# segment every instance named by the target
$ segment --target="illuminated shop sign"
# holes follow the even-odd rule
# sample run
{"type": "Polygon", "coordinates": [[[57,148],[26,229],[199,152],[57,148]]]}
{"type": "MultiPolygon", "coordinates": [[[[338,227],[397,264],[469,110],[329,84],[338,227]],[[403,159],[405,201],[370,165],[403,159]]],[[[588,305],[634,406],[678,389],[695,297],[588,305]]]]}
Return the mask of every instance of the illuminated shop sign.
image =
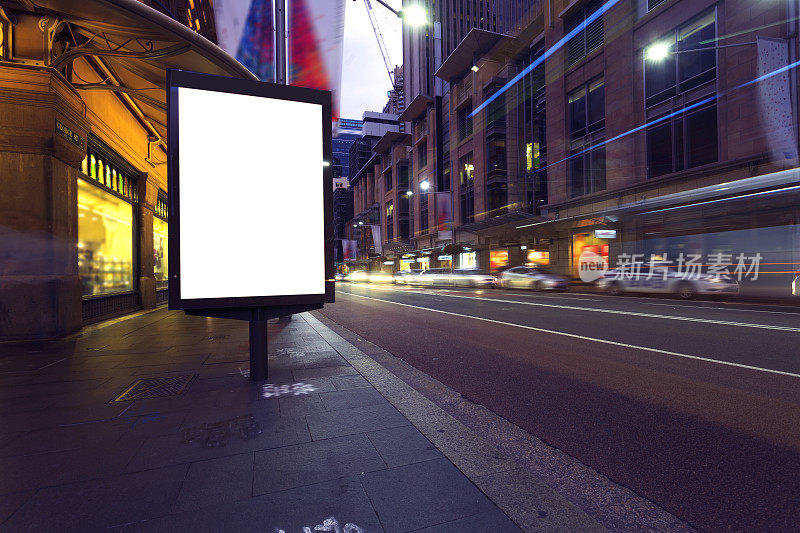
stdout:
{"type": "Polygon", "coordinates": [[[594,237],[597,239],[615,239],[617,236],[617,230],[594,230],[594,237]]]}

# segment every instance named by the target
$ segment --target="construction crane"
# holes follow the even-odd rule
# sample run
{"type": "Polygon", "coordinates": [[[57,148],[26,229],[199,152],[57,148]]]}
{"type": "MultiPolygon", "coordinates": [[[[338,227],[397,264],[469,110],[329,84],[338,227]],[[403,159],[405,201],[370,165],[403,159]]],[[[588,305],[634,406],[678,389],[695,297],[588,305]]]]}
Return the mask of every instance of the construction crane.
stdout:
{"type": "MultiPolygon", "coordinates": [[[[394,84],[394,78],[393,69],[385,43],[381,32],[380,31],[374,11],[370,0],[364,0],[368,16],[372,25],[389,77],[393,86],[394,84]]],[[[377,0],[396,14],[398,13],[382,1],[377,0]]]]}

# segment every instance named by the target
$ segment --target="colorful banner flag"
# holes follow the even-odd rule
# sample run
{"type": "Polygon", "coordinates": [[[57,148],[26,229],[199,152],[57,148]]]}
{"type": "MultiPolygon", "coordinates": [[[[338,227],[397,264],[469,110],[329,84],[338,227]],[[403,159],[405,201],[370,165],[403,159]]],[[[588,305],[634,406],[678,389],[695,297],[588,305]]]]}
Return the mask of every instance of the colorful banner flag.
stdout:
{"type": "Polygon", "coordinates": [[[451,192],[440,192],[436,194],[436,221],[438,233],[438,239],[443,240],[448,239],[452,239],[452,222],[453,218],[452,211],[452,197],[451,192]]]}
{"type": "Polygon", "coordinates": [[[357,240],[342,239],[342,242],[344,261],[353,261],[357,259],[357,240]]]}
{"type": "MultiPolygon", "coordinates": [[[[345,2],[328,0],[292,0],[286,2],[289,13],[287,24],[288,45],[287,56],[288,84],[333,91],[333,118],[337,121],[342,67],[345,2]]],[[[215,19],[219,45],[263,81],[274,81],[275,65],[274,5],[272,0],[216,0],[214,4],[215,19]]]]}

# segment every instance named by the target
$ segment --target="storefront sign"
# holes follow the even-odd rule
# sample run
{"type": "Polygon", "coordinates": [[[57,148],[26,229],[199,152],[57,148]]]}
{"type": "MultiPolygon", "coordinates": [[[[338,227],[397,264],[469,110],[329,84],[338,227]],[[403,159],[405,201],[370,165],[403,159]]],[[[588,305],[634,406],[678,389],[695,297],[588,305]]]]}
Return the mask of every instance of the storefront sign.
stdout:
{"type": "Polygon", "coordinates": [[[172,70],[168,72],[168,143],[170,207],[169,240],[170,253],[169,293],[171,309],[245,309],[300,305],[317,306],[333,301],[332,167],[323,163],[332,160],[331,95],[326,91],[172,70]],[[289,261],[277,259],[279,255],[293,260],[289,261]],[[216,210],[209,206],[226,206],[216,210]]]}
{"type": "Polygon", "coordinates": [[[439,255],[438,258],[439,261],[452,261],[452,255],[439,255]]]}
{"type": "Polygon", "coordinates": [[[594,230],[594,237],[597,239],[615,239],[617,236],[617,230],[594,230]]]}
{"type": "Polygon", "coordinates": [[[581,254],[579,258],[579,273],[580,279],[586,283],[591,283],[602,277],[604,273],[608,270],[608,262],[604,257],[586,248],[581,254]]]}
{"type": "Polygon", "coordinates": [[[60,122],[61,121],[55,120],[55,130],[57,134],[64,138],[72,144],[80,148],[84,148],[84,139],[72,130],[60,122]]]}

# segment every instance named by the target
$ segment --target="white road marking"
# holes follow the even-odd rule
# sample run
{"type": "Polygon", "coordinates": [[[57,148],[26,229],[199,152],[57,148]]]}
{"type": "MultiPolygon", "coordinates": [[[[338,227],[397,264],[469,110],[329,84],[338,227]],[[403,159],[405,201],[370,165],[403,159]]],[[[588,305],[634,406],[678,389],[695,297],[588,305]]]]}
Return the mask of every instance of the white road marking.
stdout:
{"type": "Polygon", "coordinates": [[[418,306],[360,295],[347,292],[348,296],[366,299],[423,310],[454,316],[525,329],[588,341],[635,349],[683,358],[719,364],[734,367],[792,377],[800,379],[800,374],[759,367],[724,361],[643,346],[602,339],[530,326],[512,323],[474,316],[456,313],[418,306]]]}
{"type": "MultiPolygon", "coordinates": [[[[428,294],[443,297],[473,299],[475,300],[542,307],[574,310],[581,311],[651,318],[670,320],[694,322],[710,324],[771,330],[792,332],[799,333],[800,327],[777,326],[764,324],[758,324],[679,316],[647,313],[609,309],[604,309],[566,305],[561,305],[548,303],[528,302],[504,299],[465,296],[442,293],[421,292],[421,294],[428,294]]],[[[382,290],[392,290],[387,288],[382,290]]]]}

